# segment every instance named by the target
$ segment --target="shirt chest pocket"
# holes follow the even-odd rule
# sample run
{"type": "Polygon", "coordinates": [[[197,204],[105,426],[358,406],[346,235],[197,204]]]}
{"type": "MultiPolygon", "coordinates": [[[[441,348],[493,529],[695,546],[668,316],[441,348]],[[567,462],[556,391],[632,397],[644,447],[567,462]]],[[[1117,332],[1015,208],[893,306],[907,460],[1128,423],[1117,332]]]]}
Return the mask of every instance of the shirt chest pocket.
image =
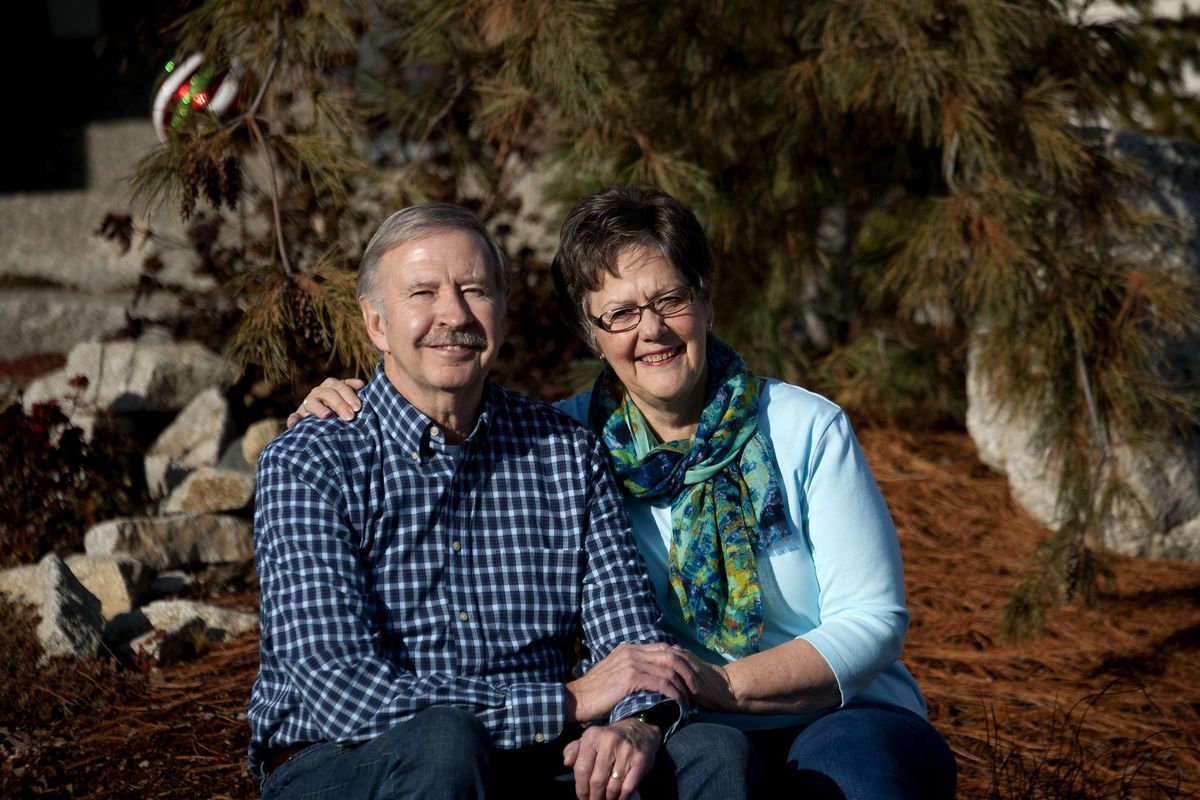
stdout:
{"type": "Polygon", "coordinates": [[[469,517],[474,527],[486,524],[494,529],[497,539],[518,550],[558,550],[579,546],[582,532],[588,529],[588,512],[585,492],[567,481],[555,480],[545,475],[512,474],[512,470],[501,470],[497,474],[481,478],[487,488],[472,492],[469,504],[469,517]]]}

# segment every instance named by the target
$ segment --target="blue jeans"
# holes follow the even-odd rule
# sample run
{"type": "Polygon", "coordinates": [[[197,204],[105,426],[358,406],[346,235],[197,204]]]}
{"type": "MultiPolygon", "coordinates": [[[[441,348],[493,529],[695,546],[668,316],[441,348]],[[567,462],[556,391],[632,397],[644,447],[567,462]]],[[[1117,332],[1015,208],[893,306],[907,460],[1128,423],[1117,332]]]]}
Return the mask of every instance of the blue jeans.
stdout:
{"type": "Polygon", "coordinates": [[[956,789],[956,763],[947,743],[924,718],[891,704],[865,702],[848,704],[805,726],[751,732],[747,734],[759,755],[776,797],[812,800],[953,800],[956,789]]]}
{"type": "MultiPolygon", "coordinates": [[[[454,707],[431,707],[382,735],[359,745],[318,743],[301,751],[262,781],[263,800],[315,800],[389,798],[489,798],[574,797],[574,776],[562,765],[562,750],[569,738],[564,736],[555,741],[511,751],[493,749],[485,729],[471,713],[454,707]]],[[[681,727],[658,754],[653,770],[643,779],[638,796],[687,800],[735,800],[742,797],[760,796],[764,778],[748,739],[739,731],[721,725],[695,724],[681,727]]]]}

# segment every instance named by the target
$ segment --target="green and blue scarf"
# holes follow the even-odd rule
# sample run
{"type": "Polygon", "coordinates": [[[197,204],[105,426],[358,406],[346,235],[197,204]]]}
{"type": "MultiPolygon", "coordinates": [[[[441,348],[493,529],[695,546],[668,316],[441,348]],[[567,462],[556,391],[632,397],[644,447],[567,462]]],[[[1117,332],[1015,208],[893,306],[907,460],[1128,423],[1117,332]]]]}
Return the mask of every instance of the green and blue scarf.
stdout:
{"type": "Polygon", "coordinates": [[[706,403],[693,438],[660,444],[613,370],[607,365],[592,389],[588,425],[602,438],[610,453],[616,474],[632,497],[643,500],[672,499],[672,533],[668,559],[671,608],[698,631],[700,641],[713,651],[739,656],[757,652],[764,622],[757,564],[758,554],[789,535],[777,463],[769,437],[757,427],[762,380],[750,373],[744,361],[733,349],[710,334],[707,345],[706,403]]]}

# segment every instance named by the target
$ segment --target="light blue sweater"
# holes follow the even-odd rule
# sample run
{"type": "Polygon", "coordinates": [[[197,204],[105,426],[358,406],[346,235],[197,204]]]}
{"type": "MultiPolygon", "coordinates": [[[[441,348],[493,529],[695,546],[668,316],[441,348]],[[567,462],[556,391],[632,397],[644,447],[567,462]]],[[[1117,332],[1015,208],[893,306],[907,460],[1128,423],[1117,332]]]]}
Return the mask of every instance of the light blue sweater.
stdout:
{"type": "MultiPolygon", "coordinates": [[[[902,564],[894,525],[845,414],[834,404],[808,390],[767,379],[760,404],[759,424],[770,436],[778,459],[792,535],[769,549],[758,564],[764,611],[763,650],[798,637],[809,641],[831,667],[840,688],[843,703],[865,700],[886,702],[926,716],[926,704],[913,678],[898,660],[909,621],[904,596],[902,564]]],[[[645,560],[659,606],[668,610],[668,552],[671,535],[670,502],[635,501],[625,496],[637,544],[645,560]]],[[[780,727],[809,721],[817,716],[717,714],[702,713],[699,718],[748,730],[780,727]]],[[[730,657],[708,650],[682,621],[667,611],[663,623],[680,644],[715,664],[730,657]]],[[[590,392],[554,404],[559,409],[586,423],[590,392]]]]}

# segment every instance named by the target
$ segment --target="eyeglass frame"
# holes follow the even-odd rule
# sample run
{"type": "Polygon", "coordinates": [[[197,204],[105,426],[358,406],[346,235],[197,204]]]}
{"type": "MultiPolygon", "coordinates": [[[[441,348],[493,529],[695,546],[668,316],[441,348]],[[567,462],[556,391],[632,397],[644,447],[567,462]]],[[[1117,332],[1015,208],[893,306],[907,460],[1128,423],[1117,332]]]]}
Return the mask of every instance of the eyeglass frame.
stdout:
{"type": "Polygon", "coordinates": [[[599,316],[585,315],[591,324],[603,331],[610,333],[625,333],[635,329],[640,325],[646,310],[651,310],[661,319],[669,319],[683,314],[692,309],[695,303],[702,293],[695,287],[686,286],[666,291],[652,298],[646,304],[622,306],[599,316]],[[627,328],[613,330],[603,322],[602,317],[613,313],[637,309],[638,314],[635,322],[627,328]],[[670,314],[663,314],[654,305],[667,296],[677,293],[684,293],[688,296],[683,308],[670,314]]]}

